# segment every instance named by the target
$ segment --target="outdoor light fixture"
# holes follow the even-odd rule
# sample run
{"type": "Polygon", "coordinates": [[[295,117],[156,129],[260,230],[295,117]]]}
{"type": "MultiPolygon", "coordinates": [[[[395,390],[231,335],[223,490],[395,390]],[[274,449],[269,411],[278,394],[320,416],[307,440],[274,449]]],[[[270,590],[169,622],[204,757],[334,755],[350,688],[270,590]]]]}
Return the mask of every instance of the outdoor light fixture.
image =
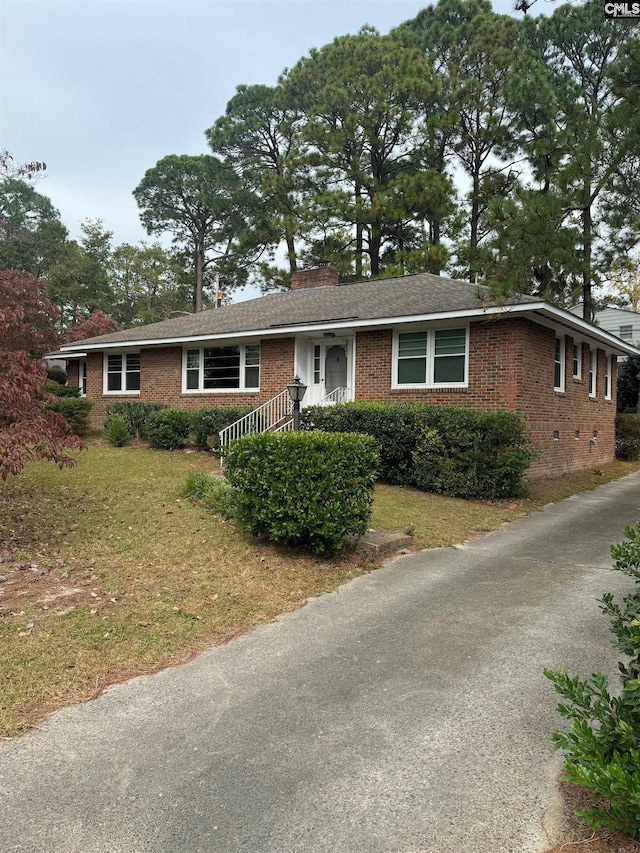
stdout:
{"type": "Polygon", "coordinates": [[[307,387],[300,379],[298,375],[296,375],[293,381],[286,386],[293,404],[293,428],[295,431],[299,430],[300,422],[300,404],[305,394],[307,387]]]}

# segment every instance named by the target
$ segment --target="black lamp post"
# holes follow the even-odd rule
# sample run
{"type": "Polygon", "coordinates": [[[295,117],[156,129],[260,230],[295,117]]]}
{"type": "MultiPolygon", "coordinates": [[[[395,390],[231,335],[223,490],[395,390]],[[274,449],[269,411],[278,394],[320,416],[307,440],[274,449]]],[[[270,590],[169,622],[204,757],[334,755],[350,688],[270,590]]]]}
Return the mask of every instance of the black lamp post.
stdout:
{"type": "Polygon", "coordinates": [[[298,431],[300,426],[300,406],[301,402],[304,397],[307,387],[300,379],[298,375],[296,375],[293,381],[286,386],[293,404],[293,427],[294,431],[298,431]]]}

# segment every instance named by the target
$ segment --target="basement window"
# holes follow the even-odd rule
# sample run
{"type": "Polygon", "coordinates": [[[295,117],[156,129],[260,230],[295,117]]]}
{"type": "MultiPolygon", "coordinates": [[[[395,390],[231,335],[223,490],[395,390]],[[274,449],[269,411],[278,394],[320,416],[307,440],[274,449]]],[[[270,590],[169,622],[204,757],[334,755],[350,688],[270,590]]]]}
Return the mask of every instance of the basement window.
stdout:
{"type": "Polygon", "coordinates": [[[259,390],[260,355],[260,344],[237,344],[225,346],[207,347],[185,350],[183,358],[183,392],[222,392],[230,390],[240,390],[255,391],[259,390]]]}

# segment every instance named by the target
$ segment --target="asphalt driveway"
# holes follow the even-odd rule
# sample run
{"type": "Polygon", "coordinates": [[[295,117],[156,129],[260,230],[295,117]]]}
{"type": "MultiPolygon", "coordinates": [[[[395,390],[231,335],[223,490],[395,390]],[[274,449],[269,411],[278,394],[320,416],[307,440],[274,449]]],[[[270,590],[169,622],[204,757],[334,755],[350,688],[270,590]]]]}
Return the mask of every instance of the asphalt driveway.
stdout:
{"type": "Polygon", "coordinates": [[[584,495],[575,497],[456,549],[439,549],[405,557],[227,645],[202,654],[190,664],[112,688],[96,700],[52,715],[34,734],[0,745],[0,849],[5,853],[205,853],[334,851],[338,853],[532,853],[543,850],[555,831],[554,784],[561,765],[547,739],[558,723],[553,690],[541,673],[545,665],[587,674],[594,668],[615,671],[615,652],[596,600],[604,590],[628,590],[629,580],[610,570],[609,544],[622,539],[624,526],[640,520],[640,473],[584,495]]]}

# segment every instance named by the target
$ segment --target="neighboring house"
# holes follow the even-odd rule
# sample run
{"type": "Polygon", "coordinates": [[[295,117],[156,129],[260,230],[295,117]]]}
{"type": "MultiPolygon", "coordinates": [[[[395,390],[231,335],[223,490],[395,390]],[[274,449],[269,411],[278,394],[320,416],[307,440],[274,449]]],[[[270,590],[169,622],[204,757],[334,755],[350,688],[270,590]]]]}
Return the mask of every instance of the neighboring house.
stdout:
{"type": "MultiPolygon", "coordinates": [[[[611,306],[595,313],[595,324],[606,331],[635,346],[640,345],[640,314],[627,309],[611,306]]],[[[572,313],[582,316],[582,303],[570,308],[572,313]]]]}
{"type": "Polygon", "coordinates": [[[92,425],[101,428],[108,405],[118,400],[155,401],[186,409],[234,405],[258,406],[284,392],[296,373],[308,387],[303,406],[338,400],[412,401],[518,411],[525,417],[534,441],[543,453],[530,472],[537,477],[597,466],[613,459],[615,450],[616,357],[640,352],[614,335],[538,298],[524,295],[497,305],[484,287],[427,274],[340,285],[336,272],[328,268],[295,273],[290,292],[274,293],[241,303],[64,345],[60,350],[69,360],[70,383],[85,378],[86,396],[94,401],[92,425]]]}

